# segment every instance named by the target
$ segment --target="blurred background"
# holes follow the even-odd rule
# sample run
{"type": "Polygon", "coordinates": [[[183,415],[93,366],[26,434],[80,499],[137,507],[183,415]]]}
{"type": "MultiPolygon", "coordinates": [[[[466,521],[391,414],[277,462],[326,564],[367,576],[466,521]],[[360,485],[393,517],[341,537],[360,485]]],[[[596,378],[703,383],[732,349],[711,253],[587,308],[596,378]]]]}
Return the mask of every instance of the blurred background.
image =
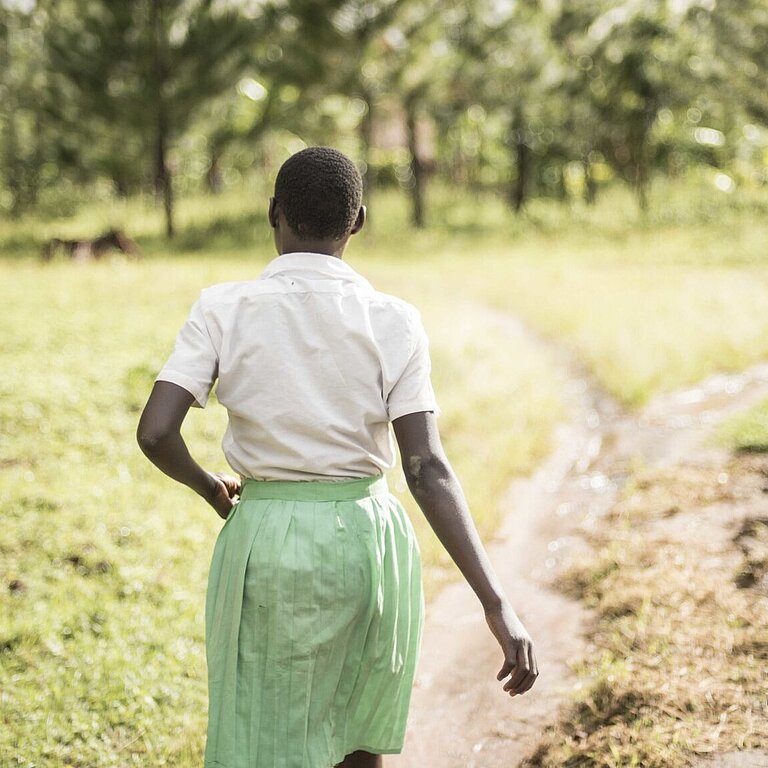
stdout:
{"type": "MultiPolygon", "coordinates": [[[[202,501],[152,468],[134,442],[139,413],[193,301],[211,283],[255,278],[275,253],[266,213],[275,173],[287,156],[311,144],[330,144],[351,155],[363,173],[369,219],[344,256],[377,287],[416,304],[429,334],[441,435],[486,543],[511,528],[516,549],[538,559],[534,572],[516,572],[513,598],[538,645],[543,675],[521,708],[501,709],[494,646],[423,650],[450,665],[441,710],[435,687],[423,688],[405,747],[447,742],[444,768],[514,768],[528,750],[528,768],[715,768],[701,756],[760,749],[759,762],[722,762],[729,766],[768,765],[765,660],[768,656],[768,367],[768,4],[763,0],[122,0],[0,0],[0,766],[200,766],[207,716],[204,609],[208,564],[221,521],[202,501]],[[559,622],[562,591],[570,596],[590,653],[559,622]],[[541,506],[516,502],[508,489],[524,477],[539,485],[541,506]],[[564,436],[575,461],[548,476],[564,436]]],[[[419,537],[428,604],[458,573],[413,502],[397,466],[389,483],[407,507],[419,537]]],[[[210,471],[228,471],[219,444],[228,417],[213,393],[207,408],[189,413],[183,431],[193,455],[210,471]]],[[[494,643],[479,623],[474,643],[494,643]]],[[[411,752],[402,766],[427,765],[411,752]]]]}
{"type": "Polygon", "coordinates": [[[631,190],[641,211],[648,209],[656,180],[684,182],[703,190],[702,204],[736,194],[742,205],[756,204],[767,183],[768,145],[768,10],[762,0],[660,0],[563,2],[514,0],[375,0],[313,2],[309,0],[130,0],[118,3],[94,0],[4,0],[0,5],[0,217],[69,215],[88,202],[147,195],[164,208],[166,235],[175,234],[177,199],[196,193],[215,195],[247,183],[266,184],[286,156],[307,144],[333,144],[356,158],[370,192],[393,187],[409,198],[411,220],[419,227],[430,222],[429,187],[435,183],[499,196],[514,215],[535,199],[591,204],[620,184],[631,190]]]}

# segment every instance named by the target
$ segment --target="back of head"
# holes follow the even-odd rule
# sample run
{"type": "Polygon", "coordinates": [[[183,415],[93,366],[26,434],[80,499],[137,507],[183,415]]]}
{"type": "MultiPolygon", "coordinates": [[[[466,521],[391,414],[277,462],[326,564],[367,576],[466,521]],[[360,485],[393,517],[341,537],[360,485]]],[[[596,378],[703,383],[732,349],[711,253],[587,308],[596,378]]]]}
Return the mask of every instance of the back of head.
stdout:
{"type": "Polygon", "coordinates": [[[342,153],[332,148],[320,146],[307,148],[291,156],[281,167],[276,178],[274,196],[291,230],[301,239],[328,239],[339,240],[348,235],[356,220],[362,201],[362,180],[359,172],[352,160],[342,153]]]}

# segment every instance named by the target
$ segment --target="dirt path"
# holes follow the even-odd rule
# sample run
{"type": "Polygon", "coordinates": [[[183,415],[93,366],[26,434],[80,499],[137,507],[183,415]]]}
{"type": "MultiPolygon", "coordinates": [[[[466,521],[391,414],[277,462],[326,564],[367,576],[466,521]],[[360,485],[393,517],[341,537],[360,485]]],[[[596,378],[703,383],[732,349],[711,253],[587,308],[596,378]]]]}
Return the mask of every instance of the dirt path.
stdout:
{"type": "MultiPolygon", "coordinates": [[[[580,532],[594,524],[616,501],[633,461],[640,459],[647,464],[672,463],[695,452],[712,460],[720,452],[702,444],[702,439],[719,421],[768,397],[768,365],[757,366],[740,375],[712,377],[696,387],[655,399],[640,414],[627,414],[585,372],[567,352],[554,350],[571,417],[557,431],[554,451],[533,476],[514,482],[502,502],[508,511],[495,540],[487,548],[514,607],[535,640],[541,675],[533,689],[522,697],[508,698],[494,677],[502,662],[499,648],[487,629],[477,600],[463,581],[448,585],[427,608],[427,619],[404,752],[385,760],[391,768],[420,768],[437,764],[442,768],[513,768],[532,751],[544,726],[555,720],[559,708],[576,682],[568,662],[588,656],[592,648],[584,634],[589,616],[582,605],[565,597],[550,586],[555,574],[584,547],[580,532]]],[[[509,331],[553,352],[551,346],[532,334],[513,317],[503,316],[509,331]]]]}

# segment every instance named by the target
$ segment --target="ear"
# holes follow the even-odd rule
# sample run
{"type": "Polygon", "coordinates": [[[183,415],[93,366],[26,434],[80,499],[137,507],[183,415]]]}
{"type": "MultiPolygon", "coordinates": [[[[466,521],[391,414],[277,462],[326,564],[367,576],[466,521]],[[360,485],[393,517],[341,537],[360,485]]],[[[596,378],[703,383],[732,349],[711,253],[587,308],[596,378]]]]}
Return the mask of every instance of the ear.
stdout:
{"type": "Polygon", "coordinates": [[[268,218],[270,226],[275,230],[278,226],[278,210],[277,203],[274,197],[270,197],[268,213],[268,218]]]}
{"type": "Polygon", "coordinates": [[[351,230],[350,229],[350,234],[355,234],[359,232],[363,227],[366,219],[366,206],[361,206],[354,224],[351,230]]]}

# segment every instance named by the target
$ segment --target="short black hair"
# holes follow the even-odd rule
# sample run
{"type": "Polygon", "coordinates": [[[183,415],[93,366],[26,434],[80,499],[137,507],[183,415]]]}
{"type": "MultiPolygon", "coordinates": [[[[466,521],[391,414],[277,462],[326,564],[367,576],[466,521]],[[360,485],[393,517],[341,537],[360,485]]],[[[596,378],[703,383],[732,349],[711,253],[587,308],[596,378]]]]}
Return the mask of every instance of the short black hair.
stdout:
{"type": "Polygon", "coordinates": [[[284,215],[291,230],[301,239],[341,239],[349,233],[355,222],[362,202],[362,181],[360,173],[352,160],[338,150],[324,146],[313,146],[300,151],[288,158],[279,169],[275,183],[274,197],[284,215]]]}

